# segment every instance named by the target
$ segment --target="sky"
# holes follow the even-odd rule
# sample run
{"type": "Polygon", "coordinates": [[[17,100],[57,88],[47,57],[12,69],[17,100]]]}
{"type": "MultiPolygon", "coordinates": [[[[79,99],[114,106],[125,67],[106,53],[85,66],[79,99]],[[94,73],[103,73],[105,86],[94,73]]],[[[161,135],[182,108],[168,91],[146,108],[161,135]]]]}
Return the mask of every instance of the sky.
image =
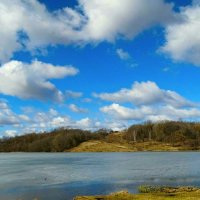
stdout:
{"type": "Polygon", "coordinates": [[[199,121],[200,117],[200,24],[200,0],[176,0],[83,0],[0,0],[0,7],[0,137],[11,137],[33,132],[41,132],[51,130],[60,127],[79,128],[92,131],[103,128],[115,130],[122,130],[133,124],[148,121],[176,120],[199,121]]]}

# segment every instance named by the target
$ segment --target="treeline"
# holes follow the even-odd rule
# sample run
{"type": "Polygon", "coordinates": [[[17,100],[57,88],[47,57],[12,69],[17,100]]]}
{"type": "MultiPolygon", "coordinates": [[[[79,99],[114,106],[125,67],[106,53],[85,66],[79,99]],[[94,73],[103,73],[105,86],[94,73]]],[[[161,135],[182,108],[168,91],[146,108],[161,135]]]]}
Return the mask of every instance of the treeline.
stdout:
{"type": "Polygon", "coordinates": [[[60,128],[52,131],[48,133],[42,133],[38,134],[34,133],[26,135],[14,137],[15,138],[4,138],[0,140],[0,152],[61,152],[66,151],[72,148],[77,146],[81,143],[90,140],[103,140],[110,143],[117,143],[124,142],[132,144],[139,142],[145,142],[147,141],[168,143],[173,146],[177,146],[187,147],[184,149],[199,150],[200,148],[200,123],[194,123],[175,121],[165,121],[156,123],[146,122],[142,124],[137,124],[133,125],[126,130],[125,130],[120,134],[112,134],[113,132],[109,130],[103,129],[99,130],[95,132],[86,131],[78,129],[70,129],[60,128]]]}
{"type": "Polygon", "coordinates": [[[191,147],[191,149],[199,149],[200,143],[200,123],[195,123],[176,121],[164,121],[166,122],[162,122],[156,123],[146,122],[143,124],[139,124],[133,125],[130,127],[128,129],[124,134],[123,138],[129,142],[133,142],[156,141],[161,142],[168,143],[174,146],[184,146],[191,147]]]}
{"type": "Polygon", "coordinates": [[[67,129],[61,128],[53,131],[49,133],[42,133],[38,134],[34,133],[21,136],[17,136],[13,138],[5,138],[0,140],[0,152],[62,152],[77,146],[81,143],[90,140],[100,140],[104,138],[108,133],[105,131],[100,131],[93,133],[89,131],[85,131],[77,129],[67,129]]]}

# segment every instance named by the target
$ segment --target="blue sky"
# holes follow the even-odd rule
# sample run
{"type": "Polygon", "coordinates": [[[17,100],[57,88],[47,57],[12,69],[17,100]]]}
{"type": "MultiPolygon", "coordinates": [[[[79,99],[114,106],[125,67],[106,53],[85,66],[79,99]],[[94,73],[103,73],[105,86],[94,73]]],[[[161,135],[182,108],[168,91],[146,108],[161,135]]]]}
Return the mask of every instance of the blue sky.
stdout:
{"type": "Polygon", "coordinates": [[[29,1],[17,0],[1,0],[0,5],[0,24],[2,28],[0,32],[0,126],[0,136],[13,136],[35,131],[39,132],[56,128],[61,126],[93,130],[104,128],[119,130],[127,127],[131,124],[145,121],[176,120],[198,121],[200,117],[200,110],[199,106],[200,96],[199,88],[200,82],[199,76],[200,72],[200,38],[198,34],[200,30],[200,1],[178,0],[126,0],[122,1],[118,0],[55,0],[33,0],[29,1]]]}

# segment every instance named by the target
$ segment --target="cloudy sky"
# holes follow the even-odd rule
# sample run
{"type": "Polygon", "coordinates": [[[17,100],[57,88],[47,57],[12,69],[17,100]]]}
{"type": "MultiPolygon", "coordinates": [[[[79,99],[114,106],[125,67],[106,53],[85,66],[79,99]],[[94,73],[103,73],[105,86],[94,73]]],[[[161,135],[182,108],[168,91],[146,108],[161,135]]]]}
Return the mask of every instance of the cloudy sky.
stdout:
{"type": "Polygon", "coordinates": [[[180,120],[195,121],[200,120],[200,0],[194,0],[68,0],[0,0],[0,7],[0,137],[18,135],[35,131],[43,131],[62,126],[94,130],[101,128],[107,128],[117,130],[123,129],[131,124],[149,120],[153,121],[166,120],[180,120]]]}

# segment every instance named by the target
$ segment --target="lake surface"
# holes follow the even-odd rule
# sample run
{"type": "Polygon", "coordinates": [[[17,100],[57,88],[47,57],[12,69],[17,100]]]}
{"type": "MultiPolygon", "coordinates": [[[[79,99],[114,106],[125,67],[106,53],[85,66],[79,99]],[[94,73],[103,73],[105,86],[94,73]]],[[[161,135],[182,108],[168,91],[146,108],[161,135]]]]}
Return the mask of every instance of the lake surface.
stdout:
{"type": "Polygon", "coordinates": [[[200,153],[192,152],[165,153],[161,152],[153,153],[60,153],[56,154],[52,153],[22,153],[0,154],[0,200],[32,200],[36,198],[40,200],[70,200],[77,195],[83,195],[106,194],[125,189],[131,192],[137,192],[137,187],[142,184],[167,185],[189,185],[200,186],[200,153]]]}

